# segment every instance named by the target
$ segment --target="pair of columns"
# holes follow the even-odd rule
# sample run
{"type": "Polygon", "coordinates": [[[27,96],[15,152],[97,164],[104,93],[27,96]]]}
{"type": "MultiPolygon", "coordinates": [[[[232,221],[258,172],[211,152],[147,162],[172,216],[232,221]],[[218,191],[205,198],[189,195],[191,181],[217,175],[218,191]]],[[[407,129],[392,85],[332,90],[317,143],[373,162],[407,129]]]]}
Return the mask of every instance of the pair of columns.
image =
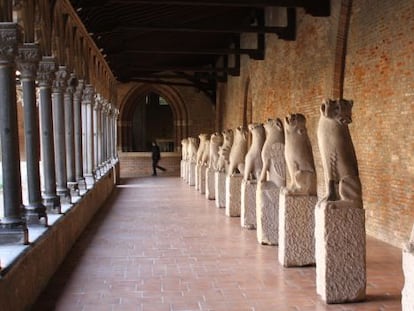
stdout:
{"type": "Polygon", "coordinates": [[[69,77],[65,66],[57,67],[54,58],[49,56],[41,57],[38,46],[33,43],[26,43],[18,49],[17,23],[0,23],[0,133],[2,158],[4,215],[0,223],[0,243],[28,243],[28,234],[27,225],[47,225],[47,211],[61,213],[61,202],[71,203],[71,194],[76,194],[79,186],[86,188],[85,178],[91,188],[94,183],[94,154],[93,105],[94,89],[92,85],[84,85],[83,81],[78,81],[73,73],[69,77]],[[28,204],[23,207],[22,200],[16,94],[16,64],[21,73],[20,78],[23,95],[24,117],[24,132],[26,152],[28,192],[28,204]],[[39,159],[40,153],[40,140],[42,144],[41,152],[43,164],[44,188],[43,197],[41,191],[39,159]],[[36,79],[38,81],[39,89],[41,135],[39,131],[39,121],[36,103],[36,79]],[[86,113],[82,118],[82,111],[86,113]],[[86,122],[86,128],[82,127],[86,122]]]}

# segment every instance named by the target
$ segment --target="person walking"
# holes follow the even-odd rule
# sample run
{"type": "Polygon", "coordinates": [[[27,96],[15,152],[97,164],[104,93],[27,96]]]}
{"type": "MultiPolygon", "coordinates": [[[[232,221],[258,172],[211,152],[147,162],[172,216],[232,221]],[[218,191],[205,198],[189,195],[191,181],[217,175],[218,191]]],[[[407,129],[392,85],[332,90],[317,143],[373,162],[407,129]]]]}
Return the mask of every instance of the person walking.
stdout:
{"type": "Polygon", "coordinates": [[[156,168],[157,170],[157,168],[163,171],[166,171],[166,169],[158,165],[159,160],[160,162],[161,157],[160,153],[160,149],[155,140],[152,143],[152,162],[153,172],[152,176],[157,176],[156,168]]]}

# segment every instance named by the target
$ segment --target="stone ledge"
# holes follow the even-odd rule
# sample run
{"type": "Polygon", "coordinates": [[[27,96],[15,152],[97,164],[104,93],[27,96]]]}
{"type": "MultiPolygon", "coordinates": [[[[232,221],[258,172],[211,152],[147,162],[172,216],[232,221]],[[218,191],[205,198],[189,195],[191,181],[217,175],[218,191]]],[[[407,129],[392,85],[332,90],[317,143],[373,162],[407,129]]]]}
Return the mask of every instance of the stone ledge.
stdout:
{"type": "Polygon", "coordinates": [[[38,239],[31,244],[22,248],[22,253],[1,272],[0,285],[0,294],[1,308],[5,310],[27,310],[35,301],[66,256],[74,243],[91,220],[93,216],[101,207],[112,192],[115,186],[115,173],[119,164],[118,162],[103,176],[97,181],[93,189],[89,191],[69,210],[58,218],[53,225],[39,235],[38,239]]]}

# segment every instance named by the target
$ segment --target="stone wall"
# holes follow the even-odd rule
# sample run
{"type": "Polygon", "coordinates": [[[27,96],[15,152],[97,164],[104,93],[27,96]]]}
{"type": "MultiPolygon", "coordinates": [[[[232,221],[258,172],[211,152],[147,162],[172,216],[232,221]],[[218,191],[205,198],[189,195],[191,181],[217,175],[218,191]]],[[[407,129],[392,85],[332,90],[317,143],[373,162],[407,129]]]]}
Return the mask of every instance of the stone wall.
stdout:
{"type": "MultiPolygon", "coordinates": [[[[323,195],[323,172],[316,137],[316,129],[319,116],[319,107],[323,98],[339,96],[343,92],[343,98],[354,100],[354,117],[350,127],[358,159],[363,189],[363,196],[367,219],[367,233],[373,236],[399,247],[408,239],[414,218],[412,204],[414,197],[414,124],[412,120],[414,113],[414,18],[414,3],[409,0],[392,2],[384,0],[374,1],[352,0],[349,28],[347,24],[344,7],[350,1],[331,1],[331,16],[327,18],[307,16],[302,9],[297,12],[297,41],[289,42],[280,40],[273,34],[266,34],[265,61],[250,60],[246,55],[241,60],[241,73],[239,77],[229,77],[227,84],[219,87],[218,110],[222,112],[219,126],[223,128],[233,128],[243,123],[243,118],[250,122],[264,122],[267,118],[284,117],[289,113],[298,112],[305,114],[316,165],[318,177],[318,194],[323,195]],[[250,116],[243,116],[243,110],[252,111],[250,116]],[[343,81],[341,79],[341,68],[345,68],[343,81]],[[344,42],[344,33],[348,35],[348,40],[344,42]]],[[[255,36],[245,35],[242,39],[242,47],[254,46],[255,36]]]]}

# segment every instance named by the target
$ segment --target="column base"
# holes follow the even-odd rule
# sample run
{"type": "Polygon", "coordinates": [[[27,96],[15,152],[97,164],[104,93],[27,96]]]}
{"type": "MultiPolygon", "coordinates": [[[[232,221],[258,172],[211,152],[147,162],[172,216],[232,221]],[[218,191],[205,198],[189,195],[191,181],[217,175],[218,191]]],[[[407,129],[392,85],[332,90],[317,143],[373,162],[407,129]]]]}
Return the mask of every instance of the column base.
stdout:
{"type": "Polygon", "coordinates": [[[44,194],[42,198],[43,202],[43,204],[46,208],[47,212],[55,214],[60,214],[62,213],[61,210],[60,198],[56,195],[52,195],[44,194]]]}
{"type": "Polygon", "coordinates": [[[35,225],[48,226],[48,219],[46,211],[46,206],[41,203],[42,202],[39,202],[35,203],[29,203],[29,204],[25,206],[25,216],[26,224],[29,225],[35,225]]]}
{"type": "Polygon", "coordinates": [[[67,188],[58,188],[57,191],[57,195],[59,196],[61,204],[71,204],[71,197],[70,190],[67,188]]]}
{"type": "Polygon", "coordinates": [[[69,189],[70,196],[80,196],[78,183],[76,182],[67,182],[67,185],[69,189]]]}
{"type": "Polygon", "coordinates": [[[95,183],[96,179],[95,181],[95,176],[92,174],[85,174],[84,176],[86,184],[87,189],[88,189],[92,188],[95,183]]]}
{"type": "Polygon", "coordinates": [[[252,230],[256,228],[256,198],[257,180],[243,180],[241,186],[241,227],[252,230]]]}
{"type": "Polygon", "coordinates": [[[77,177],[78,188],[81,192],[82,190],[85,191],[87,190],[87,187],[86,182],[84,177],[79,177],[78,179],[77,177]]]}
{"type": "Polygon", "coordinates": [[[226,191],[226,197],[225,212],[226,216],[233,217],[240,217],[241,211],[241,184],[244,177],[240,174],[236,174],[226,177],[226,185],[225,187],[226,191]]]}
{"type": "Polygon", "coordinates": [[[326,303],[337,303],[356,302],[364,300],[366,296],[366,253],[365,212],[363,208],[354,208],[350,202],[348,206],[344,201],[325,201],[318,204],[315,209],[315,245],[316,267],[316,282],[317,292],[326,303]]]}
{"type": "Polygon", "coordinates": [[[0,223],[0,243],[1,245],[5,245],[7,244],[12,245],[29,244],[28,235],[28,231],[27,227],[25,223],[21,222],[22,223],[18,223],[8,224],[0,223]]]}
{"type": "Polygon", "coordinates": [[[292,267],[314,265],[315,263],[314,218],[315,212],[315,206],[317,202],[317,196],[299,195],[292,195],[286,194],[281,191],[279,199],[279,215],[278,254],[279,263],[286,267],[292,267]]]}
{"type": "Polygon", "coordinates": [[[259,182],[257,186],[256,199],[256,205],[257,239],[260,244],[269,245],[278,245],[279,201],[279,195],[280,189],[277,185],[269,181],[265,182],[259,182]]]}

